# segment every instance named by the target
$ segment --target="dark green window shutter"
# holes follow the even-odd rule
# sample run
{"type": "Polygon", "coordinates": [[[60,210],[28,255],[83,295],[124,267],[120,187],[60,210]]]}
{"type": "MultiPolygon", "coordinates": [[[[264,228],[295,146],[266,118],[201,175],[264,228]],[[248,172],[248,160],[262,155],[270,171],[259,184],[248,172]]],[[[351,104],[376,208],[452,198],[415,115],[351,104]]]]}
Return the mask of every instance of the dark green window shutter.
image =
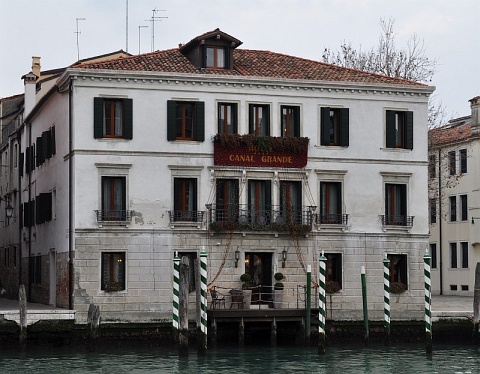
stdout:
{"type": "Polygon", "coordinates": [[[269,181],[265,181],[262,183],[265,183],[265,210],[270,210],[271,208],[271,182],[269,181]]]}
{"type": "Polygon", "coordinates": [[[340,111],[340,127],[341,125],[340,132],[340,145],[346,147],[350,146],[349,145],[349,109],[347,108],[341,108],[340,111]]]}
{"type": "Polygon", "coordinates": [[[328,107],[322,107],[321,110],[321,145],[329,145],[330,143],[329,133],[328,128],[330,121],[330,108],[328,107]]]}
{"type": "Polygon", "coordinates": [[[26,173],[30,173],[31,169],[31,164],[30,166],[31,161],[31,157],[30,153],[31,151],[30,147],[28,147],[26,148],[25,157],[25,171],[26,173]]]}
{"type": "Polygon", "coordinates": [[[48,152],[49,150],[49,144],[48,137],[49,131],[46,131],[42,133],[42,163],[46,160],[50,158],[50,156],[48,152]]]}
{"type": "Polygon", "coordinates": [[[36,158],[36,165],[37,167],[43,163],[42,156],[43,158],[42,145],[42,137],[37,137],[36,140],[36,153],[37,151],[36,158]]]}
{"type": "Polygon", "coordinates": [[[51,131],[50,129],[51,135],[51,144],[50,142],[51,150],[51,154],[54,155],[56,154],[56,149],[55,132],[55,126],[52,126],[51,131]]]}
{"type": "Polygon", "coordinates": [[[198,210],[197,201],[197,179],[193,179],[193,184],[192,182],[193,188],[193,211],[197,211],[198,210]]]}
{"type": "Polygon", "coordinates": [[[176,113],[176,101],[171,100],[167,100],[167,140],[170,141],[176,140],[176,117],[175,119],[176,113]]]}
{"type": "Polygon", "coordinates": [[[20,211],[18,215],[19,217],[19,224],[20,228],[23,228],[24,226],[24,219],[23,215],[24,209],[24,204],[22,204],[24,203],[20,204],[20,211]]]}
{"type": "Polygon", "coordinates": [[[94,100],[94,138],[102,138],[103,136],[103,105],[104,99],[102,98],[95,97],[94,100]]]}
{"type": "Polygon", "coordinates": [[[20,177],[23,177],[24,169],[24,153],[20,153],[19,156],[19,161],[18,161],[20,177]]]}
{"type": "Polygon", "coordinates": [[[238,133],[238,106],[237,104],[233,104],[232,107],[232,115],[233,129],[233,133],[236,134],[238,133]]]}
{"type": "Polygon", "coordinates": [[[204,141],[205,139],[205,103],[203,102],[198,102],[195,104],[196,108],[196,122],[195,127],[196,129],[195,138],[194,140],[200,141],[204,141]]]}
{"type": "Polygon", "coordinates": [[[126,139],[132,139],[133,137],[133,100],[131,99],[125,99],[123,100],[124,112],[124,119],[123,138],[126,139]]]}
{"type": "Polygon", "coordinates": [[[300,137],[300,107],[295,107],[294,110],[294,137],[300,137]]]}
{"type": "Polygon", "coordinates": [[[395,113],[397,112],[388,110],[386,112],[386,147],[389,148],[395,148],[396,146],[395,121],[395,113]]]}
{"type": "Polygon", "coordinates": [[[404,114],[406,114],[405,135],[405,148],[408,149],[412,150],[413,148],[413,112],[409,111],[404,114]]]}
{"type": "Polygon", "coordinates": [[[263,105],[265,117],[266,132],[266,136],[270,136],[270,107],[269,105],[265,105],[264,107],[263,105]]]}
{"type": "Polygon", "coordinates": [[[249,109],[249,134],[255,134],[254,123],[254,118],[253,114],[254,112],[254,108],[252,104],[250,104],[249,109]]]}

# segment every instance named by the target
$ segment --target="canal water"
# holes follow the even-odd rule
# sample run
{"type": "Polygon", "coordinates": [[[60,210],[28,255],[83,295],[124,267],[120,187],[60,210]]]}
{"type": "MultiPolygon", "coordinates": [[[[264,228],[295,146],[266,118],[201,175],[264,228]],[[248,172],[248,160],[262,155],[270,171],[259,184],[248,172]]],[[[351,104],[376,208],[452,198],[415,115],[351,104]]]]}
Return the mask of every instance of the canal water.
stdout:
{"type": "Polygon", "coordinates": [[[3,348],[0,352],[0,373],[50,373],[56,374],[65,373],[112,373],[116,374],[155,373],[224,373],[232,374],[255,373],[385,373],[480,373],[480,352],[477,346],[445,346],[435,347],[432,356],[426,355],[424,345],[415,346],[342,346],[328,347],[325,356],[319,356],[315,348],[298,348],[284,347],[278,348],[256,347],[210,349],[207,356],[198,356],[195,350],[191,351],[188,357],[179,357],[175,349],[154,347],[129,349],[123,348],[102,348],[93,353],[87,352],[84,346],[52,348],[29,347],[26,352],[3,348]]]}

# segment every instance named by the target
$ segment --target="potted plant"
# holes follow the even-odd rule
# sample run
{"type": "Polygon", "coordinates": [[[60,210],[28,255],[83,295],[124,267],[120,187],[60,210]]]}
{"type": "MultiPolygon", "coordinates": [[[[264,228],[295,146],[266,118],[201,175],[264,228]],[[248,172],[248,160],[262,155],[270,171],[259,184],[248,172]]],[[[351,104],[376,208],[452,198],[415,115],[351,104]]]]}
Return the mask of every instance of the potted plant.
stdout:
{"type": "Polygon", "coordinates": [[[112,281],[110,282],[109,282],[104,285],[104,291],[107,292],[114,292],[123,291],[124,289],[121,283],[120,282],[112,281]]]}
{"type": "Polygon", "coordinates": [[[250,274],[249,273],[245,273],[241,275],[240,279],[242,282],[242,289],[244,297],[244,306],[245,310],[250,308],[252,292],[251,288],[253,284],[252,283],[252,278],[250,274]]]}
{"type": "Polygon", "coordinates": [[[390,293],[394,294],[398,294],[402,293],[406,290],[406,286],[404,283],[398,282],[391,282],[390,285],[390,293]]]}
{"type": "Polygon", "coordinates": [[[274,285],[273,294],[273,302],[274,308],[278,309],[282,307],[283,299],[283,293],[284,285],[281,281],[284,279],[284,275],[279,272],[274,274],[274,278],[276,282],[274,285]]]}
{"type": "Polygon", "coordinates": [[[330,294],[338,292],[341,289],[339,283],[336,281],[327,281],[325,285],[325,292],[330,294]]]}

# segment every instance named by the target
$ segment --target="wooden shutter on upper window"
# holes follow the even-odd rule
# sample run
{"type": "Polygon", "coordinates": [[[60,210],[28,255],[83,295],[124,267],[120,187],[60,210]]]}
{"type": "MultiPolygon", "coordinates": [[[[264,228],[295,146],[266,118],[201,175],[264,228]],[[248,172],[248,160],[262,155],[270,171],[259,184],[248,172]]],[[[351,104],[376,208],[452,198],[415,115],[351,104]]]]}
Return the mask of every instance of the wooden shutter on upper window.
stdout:
{"type": "Polygon", "coordinates": [[[19,164],[19,169],[20,177],[23,177],[24,169],[24,153],[20,153],[19,156],[19,161],[18,166],[19,164]]]}
{"type": "Polygon", "coordinates": [[[36,153],[37,151],[36,160],[36,165],[37,167],[43,164],[43,148],[42,137],[37,137],[36,142],[36,153]]]}
{"type": "Polygon", "coordinates": [[[406,117],[405,132],[405,148],[408,149],[412,150],[413,148],[413,111],[409,111],[405,113],[406,117]]]}
{"type": "Polygon", "coordinates": [[[396,146],[396,141],[395,120],[395,111],[386,110],[386,147],[389,148],[395,148],[396,146]]]}
{"type": "Polygon", "coordinates": [[[103,111],[103,107],[104,99],[102,98],[95,97],[94,100],[94,138],[103,138],[103,118],[104,116],[103,111]]]}
{"type": "Polygon", "coordinates": [[[205,139],[205,103],[203,102],[198,102],[194,105],[196,106],[196,129],[195,140],[200,141],[204,141],[205,139]]]}
{"type": "Polygon", "coordinates": [[[330,108],[328,107],[322,107],[321,110],[321,145],[329,145],[330,143],[330,136],[328,127],[330,122],[330,108]]]}
{"type": "Polygon", "coordinates": [[[168,141],[172,141],[176,140],[176,101],[171,100],[167,100],[167,139],[168,141]]]}
{"type": "Polygon", "coordinates": [[[124,110],[124,119],[123,138],[126,139],[132,139],[133,137],[133,100],[131,99],[125,99],[123,100],[124,110]]]}
{"type": "Polygon", "coordinates": [[[348,147],[349,145],[349,108],[341,108],[340,111],[340,145],[343,146],[348,147]]]}
{"type": "Polygon", "coordinates": [[[300,107],[294,107],[294,131],[293,136],[296,137],[300,137],[300,107]]]}
{"type": "Polygon", "coordinates": [[[51,135],[51,141],[50,145],[51,149],[51,154],[54,155],[56,154],[56,148],[55,131],[55,126],[52,126],[51,131],[50,129],[51,135]]]}

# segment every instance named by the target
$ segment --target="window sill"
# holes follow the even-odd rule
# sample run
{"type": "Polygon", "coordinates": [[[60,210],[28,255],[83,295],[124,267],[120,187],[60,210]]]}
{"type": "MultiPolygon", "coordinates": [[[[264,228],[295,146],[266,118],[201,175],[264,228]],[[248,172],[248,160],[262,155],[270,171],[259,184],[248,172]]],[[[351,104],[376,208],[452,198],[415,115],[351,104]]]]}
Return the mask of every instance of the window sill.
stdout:
{"type": "Polygon", "coordinates": [[[129,227],[129,226],[131,223],[131,221],[98,221],[97,223],[99,228],[103,227],[104,226],[118,226],[118,227],[122,226],[129,227]]]}
{"type": "Polygon", "coordinates": [[[385,232],[389,231],[394,232],[409,232],[413,226],[407,226],[393,225],[389,225],[387,226],[383,226],[382,229],[385,232]]]}
{"type": "Polygon", "coordinates": [[[179,221],[175,222],[170,222],[169,226],[173,229],[176,228],[182,228],[191,227],[195,228],[200,229],[203,227],[203,222],[187,221],[179,221]]]}
{"type": "Polygon", "coordinates": [[[390,152],[397,152],[404,153],[413,151],[413,149],[403,148],[392,148],[382,147],[384,148],[380,148],[380,150],[390,152]]]}
{"type": "Polygon", "coordinates": [[[315,224],[316,230],[321,231],[330,231],[345,232],[347,229],[347,225],[343,224],[331,224],[324,223],[320,224],[315,224]]]}

